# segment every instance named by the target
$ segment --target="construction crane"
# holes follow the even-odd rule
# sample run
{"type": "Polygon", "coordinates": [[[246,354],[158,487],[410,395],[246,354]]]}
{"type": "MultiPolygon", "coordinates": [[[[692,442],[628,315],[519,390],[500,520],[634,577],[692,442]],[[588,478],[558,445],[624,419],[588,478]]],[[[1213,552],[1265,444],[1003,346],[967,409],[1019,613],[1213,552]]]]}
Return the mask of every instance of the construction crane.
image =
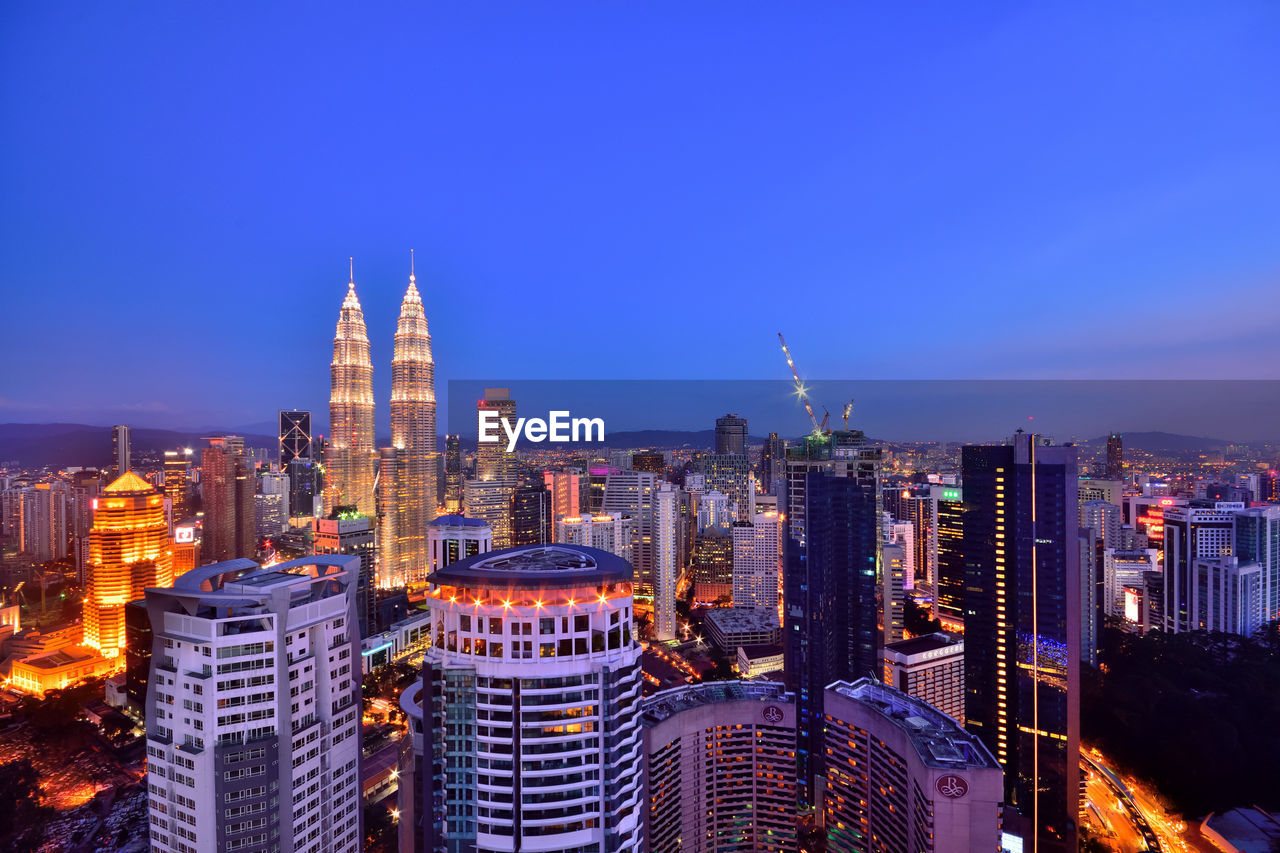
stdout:
{"type": "Polygon", "coordinates": [[[845,430],[847,431],[849,427],[849,421],[851,416],[854,400],[850,398],[850,401],[844,405],[842,418],[843,420],[845,430]]]}
{"type": "Polygon", "coordinates": [[[825,434],[829,416],[828,412],[825,416],[820,426],[808,396],[807,390],[799,377],[791,354],[782,333],[777,333],[785,357],[793,377],[795,393],[804,406],[813,426],[814,434],[825,434]]]}

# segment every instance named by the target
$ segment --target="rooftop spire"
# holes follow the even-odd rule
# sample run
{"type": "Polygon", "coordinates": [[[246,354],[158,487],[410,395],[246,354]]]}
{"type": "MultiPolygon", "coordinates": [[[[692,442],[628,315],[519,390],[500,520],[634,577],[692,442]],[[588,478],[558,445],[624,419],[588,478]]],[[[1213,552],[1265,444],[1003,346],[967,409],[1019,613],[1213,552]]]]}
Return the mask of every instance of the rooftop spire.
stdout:
{"type": "Polygon", "coordinates": [[[353,288],[354,285],[354,265],[353,256],[349,256],[349,265],[350,275],[349,282],[353,288]]]}
{"type": "Polygon", "coordinates": [[[414,258],[414,251],[411,247],[411,267],[410,280],[412,284],[415,281],[414,258]]]}

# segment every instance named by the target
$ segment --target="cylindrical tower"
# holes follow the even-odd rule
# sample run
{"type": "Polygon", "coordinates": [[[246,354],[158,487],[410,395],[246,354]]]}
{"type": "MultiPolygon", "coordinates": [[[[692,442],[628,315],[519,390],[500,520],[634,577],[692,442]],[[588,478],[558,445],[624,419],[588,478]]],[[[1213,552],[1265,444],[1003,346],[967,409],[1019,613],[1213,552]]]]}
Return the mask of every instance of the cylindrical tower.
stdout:
{"type": "Polygon", "coordinates": [[[373,516],[375,512],[374,489],[374,460],[375,456],[373,387],[369,340],[361,306],[356,293],[352,274],[348,291],[341,308],[335,335],[331,368],[330,434],[325,456],[325,480],[324,505],[327,512],[338,506],[355,506],[361,514],[373,516]]]}
{"type": "Polygon", "coordinates": [[[413,818],[418,850],[473,849],[479,853],[506,851],[641,851],[641,735],[638,716],[641,689],[640,650],[633,635],[632,568],[624,559],[594,548],[566,545],[519,547],[483,554],[448,565],[430,575],[431,646],[424,662],[424,680],[406,691],[404,701],[414,726],[413,818]]]}

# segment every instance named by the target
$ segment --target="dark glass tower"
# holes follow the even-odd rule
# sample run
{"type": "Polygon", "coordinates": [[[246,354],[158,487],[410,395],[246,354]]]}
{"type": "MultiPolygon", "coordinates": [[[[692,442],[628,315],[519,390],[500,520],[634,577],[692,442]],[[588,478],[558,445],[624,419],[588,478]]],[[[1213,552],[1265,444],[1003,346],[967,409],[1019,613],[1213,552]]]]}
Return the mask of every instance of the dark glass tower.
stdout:
{"type": "Polygon", "coordinates": [[[964,515],[963,493],[960,486],[933,486],[937,503],[937,562],[936,617],[963,622],[963,598],[965,582],[964,558],[962,551],[962,542],[964,515]]]}
{"type": "Polygon", "coordinates": [[[1105,469],[1106,479],[1113,480],[1122,480],[1124,476],[1123,469],[1123,439],[1119,433],[1111,433],[1107,439],[1106,452],[1106,464],[1105,469]]]}
{"type": "Polygon", "coordinates": [[[449,512],[457,512],[461,510],[463,486],[462,456],[460,445],[460,435],[455,433],[445,435],[445,453],[444,464],[445,468],[444,485],[445,490],[443,504],[449,512]]]}
{"type": "Polygon", "coordinates": [[[745,455],[747,450],[747,419],[741,417],[736,414],[727,414],[716,419],[715,438],[715,453],[720,454],[730,454],[745,455]]]}
{"type": "Polygon", "coordinates": [[[1076,447],[1052,446],[1038,435],[1020,433],[1003,446],[965,446],[962,453],[965,510],[963,524],[966,726],[983,739],[1005,769],[1006,801],[1016,812],[1007,824],[1036,853],[1076,851],[1079,795],[1079,660],[1081,620],[1076,447]]]}
{"type": "Polygon", "coordinates": [[[877,497],[875,485],[828,471],[810,471],[803,476],[805,523],[803,534],[793,524],[793,514],[786,514],[784,585],[785,594],[784,645],[786,681],[797,700],[797,780],[802,802],[816,804],[814,780],[824,775],[823,716],[824,687],[833,682],[880,674],[882,645],[878,619],[877,594],[877,497]]]}
{"type": "Polygon", "coordinates": [[[512,547],[550,544],[553,540],[552,531],[552,513],[551,494],[543,482],[538,481],[518,486],[513,495],[512,518],[512,547]]]}
{"type": "Polygon", "coordinates": [[[279,415],[279,468],[289,475],[289,503],[290,513],[295,516],[311,516],[314,512],[314,500],[317,493],[316,474],[313,455],[310,411],[294,410],[290,411],[280,410],[279,415]]]}

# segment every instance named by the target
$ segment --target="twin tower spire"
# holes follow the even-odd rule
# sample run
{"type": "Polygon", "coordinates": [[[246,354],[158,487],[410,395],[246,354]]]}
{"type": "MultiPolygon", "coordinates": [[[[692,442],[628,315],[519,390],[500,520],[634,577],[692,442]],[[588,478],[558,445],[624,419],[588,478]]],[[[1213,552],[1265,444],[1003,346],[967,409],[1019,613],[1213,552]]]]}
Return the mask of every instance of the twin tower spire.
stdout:
{"type": "Polygon", "coordinates": [[[374,421],[373,371],[366,325],[355,287],[352,260],[348,288],[339,313],[331,366],[330,440],[325,452],[324,506],[328,513],[339,507],[354,507],[357,513],[376,519],[379,586],[395,586],[425,580],[427,565],[426,527],[436,514],[436,405],[431,341],[421,295],[417,289],[412,254],[409,283],[401,304],[392,357],[391,446],[378,451],[375,444],[374,421]]]}

